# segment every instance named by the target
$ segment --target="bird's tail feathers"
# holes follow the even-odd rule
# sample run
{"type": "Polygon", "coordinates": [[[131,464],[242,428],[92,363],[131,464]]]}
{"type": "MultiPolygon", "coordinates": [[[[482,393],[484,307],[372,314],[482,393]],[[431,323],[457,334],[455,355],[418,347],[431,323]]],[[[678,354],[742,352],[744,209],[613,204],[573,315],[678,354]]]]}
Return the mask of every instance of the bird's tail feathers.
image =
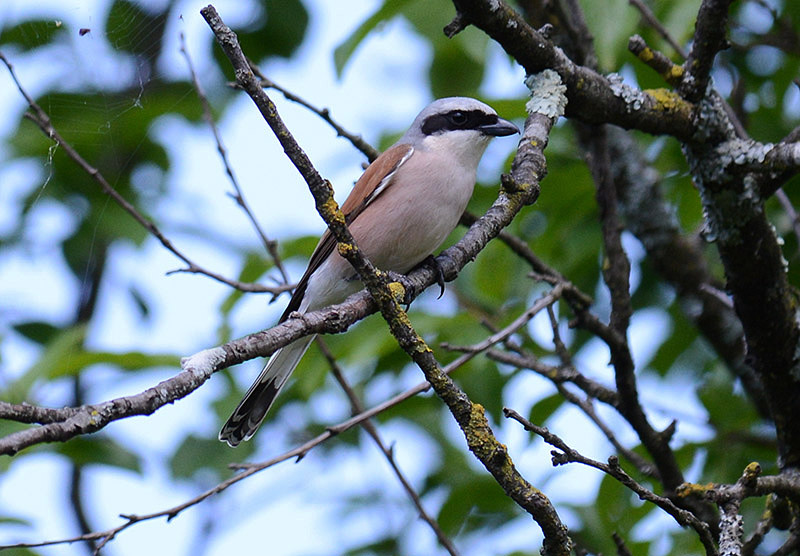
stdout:
{"type": "Polygon", "coordinates": [[[243,440],[248,440],[256,431],[287,380],[305,353],[315,336],[313,335],[298,340],[276,351],[258,377],[248,390],[244,397],[220,431],[219,440],[226,442],[230,447],[235,447],[243,440]]]}

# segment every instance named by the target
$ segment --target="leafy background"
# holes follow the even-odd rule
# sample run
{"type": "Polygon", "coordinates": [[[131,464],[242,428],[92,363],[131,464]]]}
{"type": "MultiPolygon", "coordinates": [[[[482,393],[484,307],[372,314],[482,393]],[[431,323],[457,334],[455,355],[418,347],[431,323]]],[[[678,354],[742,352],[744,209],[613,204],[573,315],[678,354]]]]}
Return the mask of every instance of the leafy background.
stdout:
{"type": "MultiPolygon", "coordinates": [[[[193,2],[106,0],[87,6],[79,2],[4,2],[0,9],[0,46],[27,87],[69,142],[191,258],[228,277],[269,283],[278,275],[244,216],[227,196],[230,189],[179,47],[182,32],[245,194],[296,279],[322,228],[309,195],[247,98],[227,86],[232,74],[193,2]]],[[[57,406],[96,402],[140,391],[175,372],[179,357],[271,325],[287,300],[236,292],[203,276],[165,273],[182,265],[114,204],[23,115],[25,104],[6,72],[0,76],[0,246],[0,385],[2,400],[57,406]]],[[[321,354],[312,348],[256,439],[233,451],[216,441],[216,432],[261,364],[256,362],[220,373],[198,392],[150,417],[118,422],[97,435],[33,449],[0,462],[0,541],[41,540],[77,534],[71,494],[75,469],[83,476],[79,492],[92,529],[118,524],[120,513],[149,513],[181,502],[230,475],[227,463],[271,458],[348,417],[349,406],[321,354]]],[[[445,0],[365,0],[343,4],[312,0],[217,2],[217,9],[267,76],[319,106],[329,107],[335,119],[381,148],[389,146],[421,107],[434,97],[460,95],[484,98],[507,118],[524,116],[523,72],[480,32],[470,28],[450,41],[440,32],[455,10],[445,0]]],[[[317,448],[299,464],[277,466],[166,522],[138,524],[110,544],[109,554],[171,553],[226,554],[264,544],[275,554],[433,554],[441,551],[368,437],[354,429],[317,448]]],[[[753,459],[774,472],[774,440],[719,360],[686,319],[673,292],[660,281],[633,236],[623,236],[633,264],[634,314],[630,335],[645,404],[656,427],[678,418],[677,453],[690,481],[734,481],[753,459]]],[[[547,448],[501,417],[504,404],[547,426],[580,451],[599,460],[613,453],[594,427],[538,376],[477,358],[457,372],[456,380],[486,410],[524,475],[553,499],[578,541],[595,552],[614,553],[611,531],[624,532],[634,554],[684,554],[700,550],[696,540],[609,478],[579,467],[551,469],[547,448]]],[[[541,534],[467,453],[454,424],[436,399],[421,395],[379,416],[379,428],[425,503],[464,554],[536,554],[541,534]]],[[[601,243],[593,185],[569,125],[556,128],[547,151],[549,173],[537,204],[519,216],[509,230],[525,239],[541,258],[596,298],[596,311],[606,316],[608,295],[600,279],[601,243]]],[[[800,4],[776,1],[734,4],[730,49],[722,55],[713,75],[720,92],[745,109],[755,139],[776,141],[799,123],[798,61],[766,43],[745,51],[772,30],[771,9],[800,22],[800,4]]],[[[528,267],[501,244],[491,244],[437,302],[430,291],[412,306],[411,319],[430,344],[469,344],[485,337],[484,319],[502,327],[522,311],[544,290],[526,276],[528,267]]],[[[344,335],[325,339],[367,405],[372,405],[422,379],[374,316],[344,335]]],[[[660,79],[626,52],[627,38],[637,32],[662,51],[674,54],[660,37],[643,25],[626,0],[582,1],[603,70],[616,71],[643,87],[661,87],[660,79]]],[[[364,158],[313,115],[271,91],[290,128],[343,199],[364,158]]],[[[637,138],[663,177],[662,187],[686,232],[700,232],[703,214],[677,141],[638,134],[637,138]]],[[[561,332],[582,371],[602,382],[613,382],[606,349],[595,338],[567,329],[568,314],[561,314],[561,332]]],[[[470,210],[478,214],[491,204],[514,142],[497,140],[486,155],[470,210]]],[[[657,16],[683,45],[691,35],[699,0],[652,1],[657,16]]],[[[520,339],[546,361],[552,346],[550,324],[542,315],[520,339]]],[[[799,250],[788,219],[774,200],[770,207],[790,264],[799,250]]],[[[599,409],[626,445],[636,447],[637,439],[613,413],[599,409]]],[[[78,545],[34,551],[43,554],[82,553],[78,545]]],[[[753,503],[745,526],[751,526],[761,510],[753,503]]],[[[20,425],[0,423],[0,435],[20,425]]],[[[444,364],[456,356],[439,349],[444,364]]]]}

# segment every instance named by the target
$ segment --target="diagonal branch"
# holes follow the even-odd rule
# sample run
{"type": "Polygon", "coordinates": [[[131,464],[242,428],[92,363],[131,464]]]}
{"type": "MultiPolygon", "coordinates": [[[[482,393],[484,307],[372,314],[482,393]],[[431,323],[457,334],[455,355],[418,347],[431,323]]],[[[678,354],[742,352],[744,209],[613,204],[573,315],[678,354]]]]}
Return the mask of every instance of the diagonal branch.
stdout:
{"type": "Polygon", "coordinates": [[[346,139],[357,149],[365,155],[370,162],[374,161],[381,153],[359,135],[350,132],[333,119],[328,108],[318,108],[300,96],[279,85],[265,76],[256,65],[251,62],[250,65],[254,73],[261,81],[261,86],[279,91],[286,99],[294,102],[306,108],[320,117],[326,122],[336,131],[337,135],[346,139]]]}
{"type": "MultiPolygon", "coordinates": [[[[170,520],[185,510],[219,493],[258,472],[293,458],[301,459],[315,448],[330,439],[354,427],[358,426],[379,414],[430,388],[428,382],[423,382],[393,397],[338,424],[329,426],[326,431],[307,442],[269,460],[256,464],[238,464],[231,467],[241,472],[192,498],[174,507],[142,515],[121,515],[125,522],[110,529],[68,538],[34,543],[19,543],[11,545],[0,545],[0,550],[19,548],[31,548],[73,543],[83,541],[100,541],[97,548],[101,548],[122,531],[140,522],[163,518],[170,520]]],[[[468,354],[452,362],[443,369],[448,374],[459,368],[473,356],[468,354]]]]}
{"type": "MultiPolygon", "coordinates": [[[[208,5],[201,13],[215,34],[220,45],[234,67],[237,81],[251,97],[277,137],[287,155],[303,176],[314,196],[318,211],[339,243],[339,251],[353,266],[381,311],[391,331],[400,345],[420,367],[439,397],[445,402],[463,431],[470,449],[504,489],[510,497],[533,516],[544,532],[543,554],[569,554],[571,543],[565,528],[549,500],[520,476],[514,467],[504,446],[497,441],[489,427],[481,406],[473,404],[442,371],[430,349],[412,327],[401,307],[397,289],[390,288],[386,274],[377,270],[359,251],[332,196],[332,188],[319,175],[278,116],[276,108],[259,85],[238,45],[237,37],[221,20],[213,7],[208,5]]],[[[546,116],[533,114],[526,123],[526,134],[537,134],[538,142],[525,142],[515,160],[516,176],[504,180],[504,190],[493,208],[503,200],[514,207],[511,217],[524,206],[533,202],[538,195],[538,181],[545,169],[540,165],[538,173],[529,174],[524,171],[543,160],[541,150],[546,144],[547,134],[558,116],[546,116]],[[532,161],[524,157],[529,153],[534,155],[532,161]]],[[[499,228],[493,231],[493,236],[499,232],[499,228]]],[[[467,234],[476,230],[474,225],[467,234]]]]}
{"type": "Polygon", "coordinates": [[[698,12],[692,44],[692,48],[684,64],[686,76],[679,87],[678,91],[683,98],[692,103],[696,103],[705,95],[709,82],[712,65],[717,53],[728,47],[726,38],[728,15],[728,10],[732,0],[703,0],[698,12]]]}
{"type": "Polygon", "coordinates": [[[287,286],[266,287],[262,285],[245,283],[230,279],[208,270],[196,264],[176,248],[154,223],[139,212],[137,208],[112,187],[99,170],[86,161],[57,131],[48,115],[25,90],[17,77],[12,65],[1,51],[0,59],[6,66],[14,82],[31,109],[25,116],[33,122],[51,139],[62,148],[67,155],[72,160],[99,185],[102,191],[110,197],[139,224],[158,240],[164,247],[188,266],[180,272],[196,273],[202,274],[242,291],[253,292],[267,292],[276,295],[287,290],[287,286]]]}
{"type": "Polygon", "coordinates": [[[557,466],[573,462],[582,464],[600,470],[614,478],[638,495],[640,499],[652,502],[674,518],[680,525],[692,527],[697,533],[706,550],[707,555],[716,556],[718,552],[710,530],[707,524],[697,518],[692,512],[679,508],[668,498],[662,497],[647,489],[636,481],[621,468],[615,455],[609,458],[608,463],[604,463],[588,458],[570,447],[558,436],[550,432],[547,428],[538,426],[529,421],[512,409],[505,408],[504,413],[506,417],[517,421],[527,430],[536,434],[557,450],[551,451],[553,465],[557,466]]]}
{"type": "Polygon", "coordinates": [[[549,68],[557,72],[566,86],[568,102],[565,115],[589,124],[611,123],[629,129],[636,129],[654,134],[668,134],[683,140],[692,140],[695,123],[692,117],[692,105],[667,90],[654,95],[629,87],[614,79],[610,79],[585,66],[577,65],[540,33],[528,25],[520,15],[503,0],[453,0],[459,18],[478,27],[500,44],[507,53],[523,66],[528,74],[535,74],[549,68]]]}
{"type": "Polygon", "coordinates": [[[250,221],[265,249],[269,254],[281,276],[283,284],[289,284],[288,276],[277,251],[277,242],[268,238],[258,222],[245,199],[241,188],[232,168],[217,125],[213,117],[211,107],[198,78],[191,58],[185,44],[185,36],[182,31],[179,35],[180,43],[180,51],[185,57],[192,81],[203,109],[203,115],[211,130],[215,140],[220,157],[234,192],[231,196],[244,212],[250,221]]]}
{"type": "MultiPolygon", "coordinates": [[[[436,519],[427,512],[419,495],[401,470],[394,456],[393,447],[387,447],[374,423],[370,420],[364,420],[360,425],[373,440],[378,448],[382,453],[417,510],[422,520],[426,522],[434,533],[439,542],[451,556],[458,556],[458,552],[450,538],[444,533],[436,519]]],[[[351,405],[353,416],[364,413],[364,406],[348,382],[341,369],[326,344],[321,338],[317,337],[316,342],[323,354],[334,377],[345,392],[351,405]]]]}
{"type": "Polygon", "coordinates": [[[681,58],[686,59],[687,55],[685,51],[679,43],[674,39],[666,28],[658,19],[649,7],[641,0],[629,0],[629,4],[633,6],[639,11],[643,18],[665,41],[669,43],[675,51],[681,58]]]}

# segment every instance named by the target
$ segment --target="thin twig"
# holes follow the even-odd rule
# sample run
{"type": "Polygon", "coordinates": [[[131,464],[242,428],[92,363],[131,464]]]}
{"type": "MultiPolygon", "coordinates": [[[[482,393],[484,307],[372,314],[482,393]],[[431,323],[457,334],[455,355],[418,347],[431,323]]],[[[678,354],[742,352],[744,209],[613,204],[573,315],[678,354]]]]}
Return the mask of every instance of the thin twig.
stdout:
{"type": "Polygon", "coordinates": [[[800,218],[791,201],[782,188],[780,188],[774,193],[784,211],[791,221],[793,232],[798,242],[798,247],[795,255],[800,254],[800,218]]]}
{"type": "MultiPolygon", "coordinates": [[[[418,394],[430,390],[430,384],[424,381],[374,407],[335,425],[329,426],[326,431],[305,443],[266,461],[254,464],[231,464],[230,468],[241,472],[198,495],[180,504],[164,510],[142,515],[122,515],[126,522],[107,530],[63,539],[31,543],[23,543],[0,545],[0,550],[12,548],[31,548],[93,540],[102,540],[100,548],[122,531],[136,523],[164,517],[169,521],[184,510],[197,504],[210,497],[223,491],[242,480],[258,472],[293,458],[301,459],[312,450],[329,439],[358,425],[418,394]]],[[[443,368],[443,372],[449,374],[465,364],[474,355],[465,354],[443,368]]]]}
{"type": "Polygon", "coordinates": [[[256,284],[245,283],[230,279],[197,265],[175,247],[153,222],[141,214],[137,208],[112,187],[99,170],[87,162],[57,131],[48,115],[34,100],[27,92],[18,79],[10,61],[0,51],[0,59],[6,66],[19,91],[27,102],[32,111],[24,115],[32,121],[51,139],[62,148],[69,158],[73,160],[85,173],[99,185],[103,192],[110,197],[139,224],[153,236],[168,250],[188,266],[173,272],[182,272],[202,274],[242,291],[264,293],[279,294],[286,290],[288,286],[280,286],[272,287],[256,284]]]}
{"type": "Polygon", "coordinates": [[[381,153],[361,137],[361,136],[348,131],[333,119],[328,108],[318,108],[298,95],[279,85],[265,76],[255,64],[248,60],[253,73],[260,79],[262,87],[274,89],[281,93],[286,99],[297,103],[318,115],[336,131],[337,135],[346,139],[358,150],[364,154],[370,162],[374,161],[381,153]]]}
{"type": "Polygon", "coordinates": [[[226,149],[223,144],[222,139],[212,113],[211,107],[197,76],[190,56],[186,46],[184,32],[179,32],[180,51],[185,57],[194,87],[202,106],[204,118],[212,131],[219,153],[227,175],[234,189],[234,193],[230,195],[245,213],[281,275],[283,285],[288,284],[289,280],[287,273],[280,259],[277,249],[277,242],[268,238],[258,222],[245,199],[241,188],[231,166],[226,149]]]}
{"type": "MultiPolygon", "coordinates": [[[[377,428],[371,420],[366,420],[361,423],[362,428],[368,433],[384,456],[399,481],[419,513],[420,517],[429,525],[440,543],[451,556],[458,556],[458,552],[450,538],[444,533],[436,519],[427,512],[422,503],[421,498],[398,465],[394,457],[393,448],[385,445],[377,428]]],[[[364,413],[365,408],[347,380],[329,348],[322,338],[317,337],[316,342],[326,360],[333,375],[348,397],[353,415],[364,413]]]]}
{"type": "MultiPolygon", "coordinates": [[[[592,398],[581,399],[568,390],[563,383],[553,382],[563,398],[583,411],[586,416],[594,423],[616,450],[632,463],[644,475],[659,479],[657,468],[637,453],[624,447],[608,425],[601,420],[594,409],[592,398]]],[[[548,306],[547,311],[550,319],[555,351],[564,366],[573,367],[571,354],[570,354],[561,338],[558,321],[556,317],[552,306],[548,306]]]]}
{"type": "Polygon", "coordinates": [[[549,307],[561,297],[564,289],[562,284],[557,284],[551,291],[541,297],[529,308],[525,311],[511,323],[503,329],[497,332],[480,342],[470,346],[456,346],[445,343],[441,344],[441,348],[462,352],[476,354],[482,353],[499,342],[503,342],[525,325],[542,310],[549,307]]]}
{"type": "Polygon", "coordinates": [[[687,59],[687,53],[683,48],[670,34],[666,28],[658,19],[646,4],[641,0],[629,0],[629,4],[635,7],[640,13],[645,21],[665,40],[669,43],[672,47],[683,59],[687,59]]]}
{"type": "Polygon", "coordinates": [[[659,51],[647,45],[643,38],[639,34],[631,36],[628,43],[628,50],[649,67],[655,71],[669,84],[674,87],[678,85],[683,78],[684,74],[684,68],[680,65],[674,63],[665,55],[659,51]]]}
{"type": "Polygon", "coordinates": [[[640,499],[652,502],[674,518],[680,525],[692,527],[697,533],[706,550],[707,556],[714,556],[718,554],[715,542],[707,524],[700,520],[691,512],[680,508],[667,498],[659,496],[636,481],[622,469],[616,456],[609,457],[608,463],[603,463],[584,456],[570,447],[558,436],[549,431],[546,427],[542,427],[535,425],[510,408],[504,408],[504,415],[518,422],[527,430],[536,434],[557,450],[551,451],[553,466],[575,462],[597,469],[611,476],[638,495],[640,499]]]}

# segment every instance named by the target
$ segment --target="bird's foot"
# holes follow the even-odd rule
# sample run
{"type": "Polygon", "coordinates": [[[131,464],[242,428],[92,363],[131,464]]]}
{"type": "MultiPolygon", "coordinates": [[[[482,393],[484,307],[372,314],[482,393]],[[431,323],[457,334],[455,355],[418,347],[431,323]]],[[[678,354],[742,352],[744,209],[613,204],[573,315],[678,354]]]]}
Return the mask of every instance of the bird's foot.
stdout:
{"type": "Polygon", "coordinates": [[[429,255],[417,266],[429,266],[434,271],[437,285],[440,287],[440,293],[437,299],[441,298],[445,292],[445,278],[443,269],[437,260],[433,255],[429,255]]]}

